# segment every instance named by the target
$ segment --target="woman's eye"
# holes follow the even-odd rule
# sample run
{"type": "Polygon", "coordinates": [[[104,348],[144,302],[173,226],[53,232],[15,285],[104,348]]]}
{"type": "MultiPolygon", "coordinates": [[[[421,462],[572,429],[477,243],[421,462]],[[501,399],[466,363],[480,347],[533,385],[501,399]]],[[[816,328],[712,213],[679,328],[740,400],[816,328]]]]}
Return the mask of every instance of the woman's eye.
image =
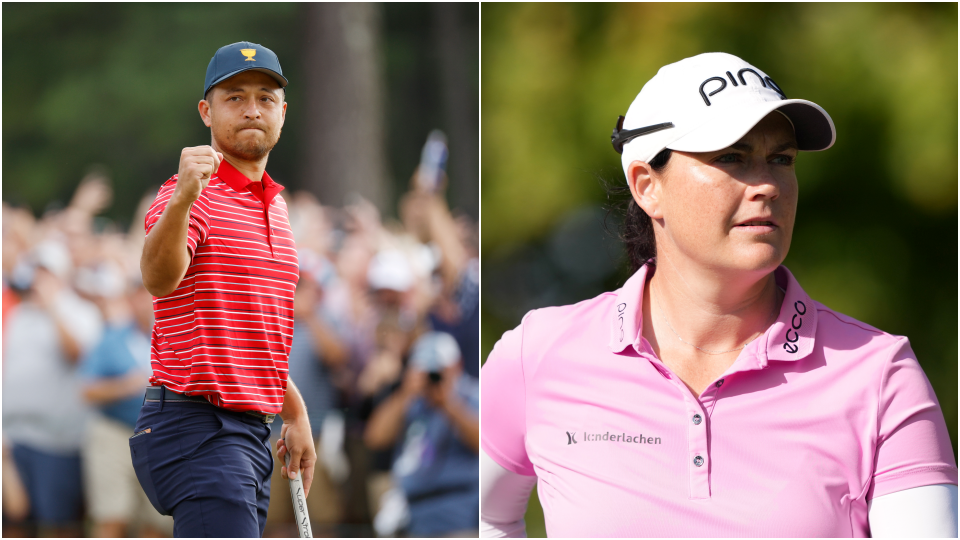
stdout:
{"type": "Polygon", "coordinates": [[[796,159],[792,156],[786,155],[778,155],[773,157],[773,161],[778,164],[783,165],[793,165],[796,159]]]}
{"type": "Polygon", "coordinates": [[[725,154],[718,157],[715,161],[722,163],[734,163],[740,160],[738,154],[731,153],[729,154],[725,154]]]}

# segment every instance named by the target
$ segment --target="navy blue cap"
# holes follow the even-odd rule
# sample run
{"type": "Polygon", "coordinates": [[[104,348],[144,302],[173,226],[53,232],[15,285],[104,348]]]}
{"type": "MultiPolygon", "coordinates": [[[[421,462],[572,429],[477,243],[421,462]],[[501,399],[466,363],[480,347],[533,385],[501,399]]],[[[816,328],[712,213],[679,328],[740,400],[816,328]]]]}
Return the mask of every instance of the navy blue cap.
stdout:
{"type": "Polygon", "coordinates": [[[283,88],[289,83],[282,73],[278,58],[274,52],[259,44],[243,41],[221,47],[212,58],[207,68],[203,95],[205,96],[210,89],[217,84],[239,73],[250,70],[260,71],[272,76],[283,88]]]}

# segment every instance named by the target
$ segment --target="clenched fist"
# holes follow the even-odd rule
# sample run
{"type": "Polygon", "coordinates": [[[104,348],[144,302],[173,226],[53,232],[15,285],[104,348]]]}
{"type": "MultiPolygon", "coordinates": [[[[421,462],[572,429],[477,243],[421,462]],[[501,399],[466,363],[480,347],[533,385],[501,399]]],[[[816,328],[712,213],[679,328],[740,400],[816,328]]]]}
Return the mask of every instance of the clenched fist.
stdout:
{"type": "Polygon", "coordinates": [[[212,175],[216,173],[223,158],[222,154],[216,151],[209,145],[184,148],[181,153],[179,165],[177,185],[174,193],[174,197],[191,203],[199,198],[202,191],[207,185],[212,175]]]}

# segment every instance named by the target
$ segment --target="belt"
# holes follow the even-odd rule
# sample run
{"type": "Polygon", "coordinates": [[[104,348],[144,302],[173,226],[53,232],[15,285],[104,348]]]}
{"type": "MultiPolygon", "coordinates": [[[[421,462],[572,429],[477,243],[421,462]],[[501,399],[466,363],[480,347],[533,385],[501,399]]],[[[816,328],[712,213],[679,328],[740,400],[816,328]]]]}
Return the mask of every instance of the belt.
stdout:
{"type": "MultiPolygon", "coordinates": [[[[163,386],[151,386],[146,389],[145,401],[158,402],[162,399],[165,402],[197,402],[212,405],[204,396],[192,396],[174,392],[163,386]]],[[[229,411],[232,412],[238,412],[255,417],[263,423],[268,424],[274,422],[276,414],[263,413],[255,411],[229,411]]]]}

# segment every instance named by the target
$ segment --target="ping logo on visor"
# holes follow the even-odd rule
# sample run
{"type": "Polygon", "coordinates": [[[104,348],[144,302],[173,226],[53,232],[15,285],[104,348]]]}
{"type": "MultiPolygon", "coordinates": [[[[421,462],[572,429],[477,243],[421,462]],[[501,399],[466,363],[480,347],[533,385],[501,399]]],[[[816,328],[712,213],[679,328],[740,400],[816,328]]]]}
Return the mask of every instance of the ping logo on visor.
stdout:
{"type": "MultiPolygon", "coordinates": [[[[705,103],[709,108],[712,104],[708,98],[718,93],[727,87],[727,82],[722,76],[714,76],[703,81],[700,86],[699,92],[705,103]],[[704,92],[704,87],[712,81],[720,82],[720,86],[708,94],[704,92]]],[[[764,88],[769,88],[776,92],[783,99],[788,99],[780,88],[769,76],[763,77],[755,70],[751,68],[743,68],[738,71],[737,76],[744,87],[747,83],[744,77],[744,73],[752,73],[759,81],[764,88]]],[[[730,71],[726,71],[726,75],[734,87],[741,86],[737,84],[737,79],[730,71]]]]}

